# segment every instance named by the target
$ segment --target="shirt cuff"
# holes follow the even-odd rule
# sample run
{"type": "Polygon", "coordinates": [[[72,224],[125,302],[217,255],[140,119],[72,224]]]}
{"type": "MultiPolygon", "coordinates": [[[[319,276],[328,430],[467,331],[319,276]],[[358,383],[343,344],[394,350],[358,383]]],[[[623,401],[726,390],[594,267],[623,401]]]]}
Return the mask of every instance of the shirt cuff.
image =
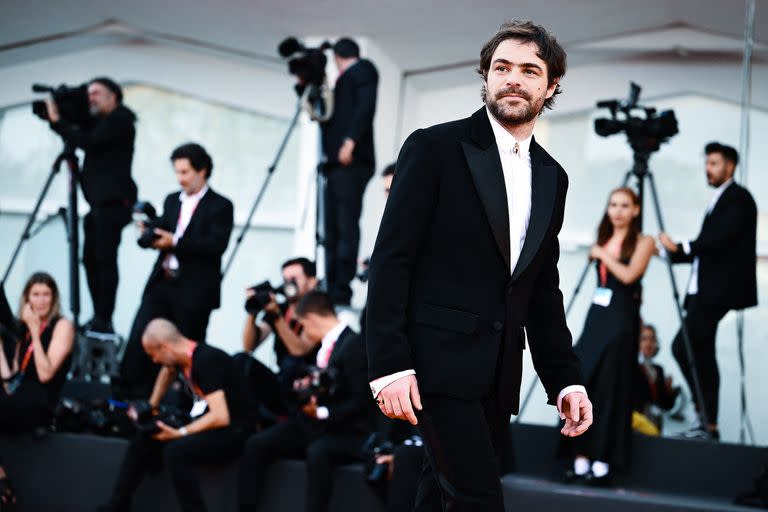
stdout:
{"type": "Polygon", "coordinates": [[[409,369],[385,376],[374,380],[370,382],[370,389],[373,395],[374,400],[384,388],[390,384],[404,377],[411,375],[415,375],[415,370],[409,369]]]}
{"type": "Polygon", "coordinates": [[[685,254],[688,255],[691,253],[691,249],[690,242],[688,241],[684,241],[682,242],[681,243],[682,247],[685,254]]]}
{"type": "Polygon", "coordinates": [[[172,236],[173,247],[176,247],[180,238],[175,232],[172,236]]]}
{"type": "Polygon", "coordinates": [[[329,415],[329,410],[327,407],[323,406],[319,406],[316,411],[316,415],[318,420],[324,420],[328,419],[329,415]]]}
{"type": "Polygon", "coordinates": [[[585,387],[581,385],[571,385],[567,386],[559,393],[557,401],[557,409],[560,415],[560,419],[566,419],[562,411],[562,400],[569,394],[573,392],[580,392],[587,395],[587,392],[585,387]]]}

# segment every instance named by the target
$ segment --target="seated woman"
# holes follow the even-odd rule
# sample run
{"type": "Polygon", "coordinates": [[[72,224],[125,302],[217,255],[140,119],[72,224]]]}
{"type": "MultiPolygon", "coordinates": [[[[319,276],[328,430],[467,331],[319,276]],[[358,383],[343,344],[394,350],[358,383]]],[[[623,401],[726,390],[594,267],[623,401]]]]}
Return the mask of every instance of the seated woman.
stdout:
{"type": "Polygon", "coordinates": [[[606,211],[598,229],[597,243],[590,250],[590,259],[595,261],[599,283],[580,338],[574,349],[581,361],[589,395],[596,412],[593,424],[585,434],[576,438],[564,438],[562,448],[573,461],[573,469],[566,474],[567,481],[584,481],[591,485],[608,485],[611,480],[609,472],[612,467],[625,467],[628,462],[631,433],[633,379],[637,374],[640,296],[640,283],[655,249],[654,239],[641,233],[639,224],[640,206],[638,197],[631,188],[618,188],[611,193],[606,211]]]}
{"type": "MultiPolygon", "coordinates": [[[[55,281],[48,273],[38,272],[30,277],[23,290],[18,318],[13,316],[4,289],[0,288],[0,324],[3,328],[0,362],[0,435],[15,434],[31,431],[49,423],[68,372],[75,336],[74,323],[60,315],[59,291],[55,281]]],[[[7,476],[0,462],[0,509],[15,502],[15,497],[7,476]]]]}

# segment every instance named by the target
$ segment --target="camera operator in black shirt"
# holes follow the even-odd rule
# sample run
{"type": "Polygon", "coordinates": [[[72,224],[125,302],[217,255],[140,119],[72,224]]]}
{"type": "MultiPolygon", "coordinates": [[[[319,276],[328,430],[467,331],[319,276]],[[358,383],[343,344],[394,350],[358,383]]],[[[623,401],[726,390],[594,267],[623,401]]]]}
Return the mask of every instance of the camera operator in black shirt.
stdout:
{"type": "Polygon", "coordinates": [[[150,427],[156,427],[154,433],[147,432],[146,425],[139,425],[139,431],[127,452],[109,503],[101,511],[129,511],[132,497],[147,470],[155,468],[162,461],[169,472],[181,509],[185,511],[198,511],[206,509],[193,464],[225,461],[238,455],[248,434],[242,400],[241,383],[233,370],[233,359],[221,350],[185,337],[168,320],[156,319],[148,324],[142,339],[144,349],[149,357],[162,368],[148,404],[154,411],[177,375],[181,374],[195,399],[195,406],[192,411],[193,420],[182,426],[171,426],[158,419],[150,421],[150,427]]]}
{"type": "Polygon", "coordinates": [[[307,456],[307,486],[306,511],[322,512],[328,509],[332,492],[333,470],[336,466],[361,459],[361,449],[370,429],[373,411],[368,393],[366,356],[363,340],[336,317],[330,298],[325,292],[314,291],[309,293],[297,304],[296,313],[304,328],[302,335],[312,340],[320,341],[321,347],[316,356],[316,368],[305,378],[297,380],[294,386],[298,396],[304,398],[300,414],[248,438],[239,473],[239,498],[241,511],[257,510],[268,466],[277,459],[307,456]]]}
{"type": "Polygon", "coordinates": [[[88,86],[88,98],[92,122],[82,128],[61,118],[56,103],[50,99],[46,101],[51,128],[69,142],[85,151],[81,177],[82,191],[91,208],[84,221],[83,261],[94,310],[94,317],[85,327],[91,330],[102,332],[113,332],[112,320],[119,277],[117,259],[122,230],[131,220],[131,209],[137,197],[137,188],[131,176],[131,168],[134,148],[136,115],[123,104],[123,93],[119,85],[109,78],[101,77],[91,80],[88,86]]]}
{"type": "Polygon", "coordinates": [[[360,235],[359,222],[365,188],[373,173],[375,165],[373,135],[373,121],[376,104],[378,81],[378,73],[374,65],[367,59],[361,59],[359,46],[351,39],[341,38],[333,46],[334,57],[339,73],[334,90],[334,109],[332,117],[321,125],[323,150],[327,159],[325,170],[327,181],[324,206],[325,210],[325,231],[326,273],[329,293],[334,304],[349,306],[353,294],[349,284],[355,276],[360,235]]]}

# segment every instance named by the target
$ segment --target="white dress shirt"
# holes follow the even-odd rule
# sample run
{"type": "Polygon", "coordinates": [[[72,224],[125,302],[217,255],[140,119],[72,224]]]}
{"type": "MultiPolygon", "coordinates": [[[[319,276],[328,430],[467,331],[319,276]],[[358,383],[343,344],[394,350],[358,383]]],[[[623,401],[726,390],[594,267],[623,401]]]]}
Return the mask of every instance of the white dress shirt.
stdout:
{"type": "MultiPolygon", "coordinates": [[[[179,240],[183,235],[191,220],[193,214],[196,209],[199,202],[209,189],[206,184],[201,190],[194,194],[190,195],[183,191],[180,193],[179,198],[181,205],[179,217],[173,237],[173,246],[175,247],[179,240]]],[[[172,252],[167,259],[167,268],[171,270],[177,270],[179,267],[179,261],[172,252]]]]}
{"type": "MultiPolygon", "coordinates": [[[[510,273],[513,273],[519,258],[526,236],[531,214],[532,182],[532,171],[530,153],[530,147],[532,135],[521,141],[517,141],[493,116],[490,112],[486,109],[497,145],[502,167],[508,206],[510,239],[510,273]]],[[[415,375],[415,370],[410,369],[376,379],[370,383],[371,391],[375,399],[384,387],[401,378],[410,375],[415,375]]],[[[558,396],[557,407],[560,412],[562,399],[569,393],[576,391],[586,394],[585,386],[575,385],[564,388],[558,396]]]]}
{"type": "MultiPolygon", "coordinates": [[[[332,353],[340,335],[348,326],[347,322],[341,321],[325,335],[321,341],[321,346],[316,357],[316,366],[323,369],[327,367],[332,353]]],[[[317,419],[322,420],[326,420],[329,416],[329,409],[324,406],[317,406],[317,419]]]]}
{"type": "MultiPolygon", "coordinates": [[[[699,258],[695,256],[691,269],[691,276],[687,293],[689,295],[698,295],[698,282],[699,258]]],[[[706,214],[709,215],[726,189],[733,183],[733,178],[731,178],[718,187],[715,191],[708,206],[706,214]]],[[[687,255],[691,253],[690,241],[684,241],[682,244],[684,253],[687,255]]]]}

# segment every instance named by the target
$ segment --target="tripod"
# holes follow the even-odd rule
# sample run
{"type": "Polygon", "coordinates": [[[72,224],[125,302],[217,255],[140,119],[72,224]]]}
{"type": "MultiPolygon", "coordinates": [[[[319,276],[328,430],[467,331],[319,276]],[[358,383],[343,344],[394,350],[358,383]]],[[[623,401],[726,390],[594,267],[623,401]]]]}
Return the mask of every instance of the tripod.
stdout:
{"type": "Polygon", "coordinates": [[[222,280],[229,270],[245,236],[251,225],[253,217],[264,196],[268,185],[281,158],[289,140],[295,128],[302,109],[302,99],[301,96],[298,100],[295,112],[290,122],[287,130],[279,146],[276,154],[270,166],[251,207],[247,219],[238,236],[234,247],[222,271],[222,280]]]}
{"type": "MultiPolygon", "coordinates": [[[[660,205],[653,175],[648,167],[648,161],[651,155],[659,146],[648,141],[630,140],[634,155],[634,163],[632,169],[626,173],[623,184],[627,185],[632,177],[636,178],[639,202],[641,207],[641,212],[639,220],[641,230],[643,224],[645,181],[650,185],[650,193],[656,219],[660,230],[665,231],[660,205]]],[[[675,305],[681,325],[681,333],[693,380],[694,390],[699,406],[699,415],[701,423],[706,426],[710,424],[704,404],[703,394],[699,379],[690,337],[685,321],[685,317],[681,303],[677,286],[674,276],[671,258],[667,256],[665,260],[669,275],[675,305]]],[[[586,275],[592,265],[592,261],[588,261],[582,273],[566,311],[566,315],[570,310],[576,297],[580,290],[586,275]]],[[[537,383],[538,377],[536,377],[529,387],[515,422],[519,421],[529,401],[537,383]]]]}
{"type": "Polygon", "coordinates": [[[54,161],[47,179],[29,216],[27,223],[14,251],[0,283],[4,284],[9,276],[25,242],[40,231],[41,227],[57,216],[63,215],[65,220],[68,246],[70,295],[70,307],[76,329],[79,325],[80,302],[79,285],[79,238],[77,204],[77,190],[79,178],[79,166],[74,146],[65,139],[63,150],[54,161]],[[66,209],[61,209],[55,214],[48,217],[43,224],[33,231],[33,226],[43,201],[55,176],[59,172],[62,163],[66,163],[68,170],[68,205],[66,209]]]}

